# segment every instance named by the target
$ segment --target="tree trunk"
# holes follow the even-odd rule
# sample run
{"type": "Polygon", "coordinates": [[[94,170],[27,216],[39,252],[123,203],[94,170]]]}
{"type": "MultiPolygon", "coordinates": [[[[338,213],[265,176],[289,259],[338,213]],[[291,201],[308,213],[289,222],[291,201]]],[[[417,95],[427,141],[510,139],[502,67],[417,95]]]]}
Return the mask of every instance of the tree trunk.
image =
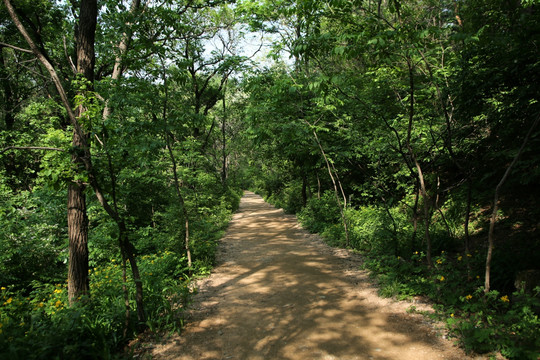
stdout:
{"type": "Polygon", "coordinates": [[[135,296],[137,316],[138,321],[137,328],[141,332],[146,326],[146,316],[144,308],[143,290],[142,281],[135,257],[135,249],[129,240],[124,222],[118,223],[120,233],[119,234],[119,244],[122,252],[129,262],[131,267],[133,279],[135,284],[136,291],[135,296]]]}
{"type": "Polygon", "coordinates": [[[186,206],[181,190],[181,188],[177,172],[177,166],[175,158],[167,135],[167,148],[169,152],[170,158],[173,165],[173,175],[175,187],[180,204],[182,208],[182,213],[184,218],[185,224],[184,246],[186,251],[186,255],[188,260],[188,266],[191,270],[192,264],[191,253],[189,243],[190,239],[189,234],[189,219],[187,210],[186,206]]]}
{"type": "Polygon", "coordinates": [[[484,292],[487,294],[490,290],[490,281],[491,265],[494,242],[494,229],[497,217],[499,193],[502,186],[505,182],[509,175],[513,167],[517,161],[524,149],[529,139],[532,132],[539,122],[540,120],[540,115],[533,123],[528,132],[518,152],[515,156],[513,160],[506,170],[503,176],[500,181],[497,185],[495,191],[494,197],[492,214],[490,220],[490,225],[488,233],[488,249],[486,258],[485,273],[485,277],[484,292]]]}
{"type": "Polygon", "coordinates": [[[418,207],[420,192],[419,187],[417,181],[415,188],[415,202],[412,209],[413,213],[413,232],[411,238],[411,254],[415,247],[416,239],[418,228],[418,207]]]}
{"type": "MultiPolygon", "coordinates": [[[[469,228],[470,216],[472,197],[472,182],[469,176],[467,183],[467,199],[465,215],[464,230],[465,237],[464,238],[464,249],[466,255],[470,253],[470,239],[469,228]]],[[[472,279],[471,274],[471,266],[468,255],[465,259],[467,267],[468,278],[469,282],[472,279]]]]}
{"type": "Polygon", "coordinates": [[[224,86],[224,92],[222,101],[223,107],[223,112],[222,135],[222,172],[221,176],[222,180],[222,183],[224,187],[226,186],[227,178],[227,165],[226,136],[226,123],[227,119],[226,106],[226,101],[225,97],[226,93],[226,89],[224,86]]]}
{"type": "Polygon", "coordinates": [[[410,156],[415,166],[418,173],[417,176],[417,180],[419,183],[422,197],[424,204],[424,222],[426,246],[426,257],[427,263],[430,268],[433,266],[431,252],[430,223],[431,218],[430,211],[430,198],[428,194],[423,173],[422,168],[414,152],[410,143],[415,111],[415,97],[414,68],[411,59],[407,58],[409,74],[410,99],[409,100],[409,120],[407,134],[406,145],[410,156]]]}
{"type": "MultiPolygon", "coordinates": [[[[68,272],[68,295],[70,304],[74,303],[80,295],[89,293],[88,267],[88,221],[86,211],[86,197],[84,192],[85,186],[79,182],[72,182],[68,188],[68,229],[70,257],[68,272]]],[[[81,2],[80,9],[79,23],[77,35],[77,73],[82,74],[89,83],[93,85],[93,78],[95,59],[94,44],[97,19],[97,0],[85,0],[81,2]]],[[[72,156],[72,162],[74,167],[84,166],[81,156],[90,150],[85,148],[88,144],[85,133],[74,131],[72,144],[74,149],[72,156]]],[[[82,105],[76,110],[79,118],[83,116],[86,110],[82,105]]]]}
{"type": "MultiPolygon", "coordinates": [[[[313,128],[312,130],[313,134],[316,141],[318,145],[322,155],[326,163],[328,172],[333,184],[334,188],[335,197],[339,208],[343,226],[345,234],[346,246],[350,246],[350,239],[349,235],[348,226],[345,214],[345,210],[347,205],[345,193],[344,192],[334,167],[330,163],[320,142],[316,132],[313,128]],[[341,194],[344,200],[343,205],[340,199],[339,192],[341,189],[341,194]],[[332,170],[334,170],[336,175],[335,177],[332,170]],[[338,184],[340,189],[338,191],[338,184]]],[[[304,120],[307,125],[311,127],[308,121],[304,120]]]]}
{"type": "Polygon", "coordinates": [[[307,184],[308,186],[307,177],[304,171],[302,174],[302,192],[301,190],[302,196],[302,203],[303,207],[306,207],[307,203],[307,184]]]}
{"type": "Polygon", "coordinates": [[[127,258],[125,252],[120,249],[121,254],[122,258],[122,290],[124,298],[125,313],[124,322],[124,326],[123,335],[125,339],[129,328],[130,320],[130,313],[131,311],[129,299],[129,291],[127,285],[127,258]]]}
{"type": "Polygon", "coordinates": [[[7,131],[12,130],[15,120],[13,115],[13,111],[15,106],[15,102],[11,86],[8,69],[7,69],[3,55],[3,46],[0,46],[0,76],[2,85],[4,92],[4,119],[7,131]]]}
{"type": "Polygon", "coordinates": [[[321,185],[320,178],[318,174],[318,172],[316,172],[317,184],[317,199],[320,200],[321,198],[321,185]]]}
{"type": "Polygon", "coordinates": [[[68,280],[68,298],[71,305],[82,295],[89,294],[88,264],[88,221],[86,207],[85,186],[81,184],[71,183],[68,189],[68,227],[69,249],[68,280]]]}

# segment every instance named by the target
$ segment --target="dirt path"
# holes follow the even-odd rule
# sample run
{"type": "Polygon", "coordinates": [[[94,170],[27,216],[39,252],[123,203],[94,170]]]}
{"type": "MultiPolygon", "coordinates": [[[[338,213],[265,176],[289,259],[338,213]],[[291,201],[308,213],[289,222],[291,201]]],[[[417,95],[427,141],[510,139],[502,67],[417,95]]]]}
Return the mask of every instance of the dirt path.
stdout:
{"type": "MultiPolygon", "coordinates": [[[[211,359],[395,359],[467,359],[466,355],[449,341],[442,338],[431,324],[427,323],[420,315],[408,314],[405,310],[412,304],[379,298],[365,272],[357,270],[361,259],[342,250],[333,250],[299,227],[294,216],[287,215],[267,204],[257,195],[246,192],[222,242],[218,256],[219,263],[212,275],[198,284],[200,292],[196,296],[183,333],[152,349],[154,359],[184,359],[188,360],[211,359]]],[[[426,305],[414,304],[419,308],[426,305]]]]}

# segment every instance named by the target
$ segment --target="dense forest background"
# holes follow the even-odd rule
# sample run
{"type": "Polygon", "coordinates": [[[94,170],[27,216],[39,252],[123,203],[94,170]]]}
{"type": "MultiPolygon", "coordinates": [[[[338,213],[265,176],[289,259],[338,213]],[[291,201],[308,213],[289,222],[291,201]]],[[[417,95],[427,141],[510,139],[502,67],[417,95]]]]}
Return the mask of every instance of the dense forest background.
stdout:
{"type": "Polygon", "coordinates": [[[183,312],[194,289],[189,281],[210,271],[219,239],[245,188],[255,190],[275,205],[297,215],[303,225],[333,245],[347,247],[365,255],[365,266],[378,278],[382,296],[428,297],[456,340],[470,352],[499,352],[512,359],[537,359],[540,351],[540,241],[539,237],[540,161],[540,15],[537,0],[244,0],[120,1],[98,0],[3,0],[0,10],[0,355],[7,358],[108,358],[117,356],[136,334],[181,330],[183,312]]]}

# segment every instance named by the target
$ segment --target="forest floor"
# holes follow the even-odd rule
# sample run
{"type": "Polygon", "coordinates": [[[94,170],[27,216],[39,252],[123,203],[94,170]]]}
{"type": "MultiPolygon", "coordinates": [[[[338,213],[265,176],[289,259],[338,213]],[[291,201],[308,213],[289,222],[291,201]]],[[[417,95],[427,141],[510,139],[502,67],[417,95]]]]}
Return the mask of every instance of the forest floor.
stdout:
{"type": "Polygon", "coordinates": [[[406,312],[413,304],[419,311],[431,311],[430,305],[420,301],[408,302],[379,298],[376,287],[366,271],[359,270],[362,260],[361,256],[342,249],[330,248],[317,237],[302,229],[294,216],[288,215],[266,203],[257,194],[246,192],[221,244],[217,257],[218,264],[210,276],[197,282],[198,292],[188,312],[184,332],[150,345],[144,357],[156,359],[180,359],[191,360],[214,359],[393,359],[407,360],[436,359],[483,359],[468,356],[450,340],[446,338],[443,325],[431,322],[421,314],[406,312]]]}

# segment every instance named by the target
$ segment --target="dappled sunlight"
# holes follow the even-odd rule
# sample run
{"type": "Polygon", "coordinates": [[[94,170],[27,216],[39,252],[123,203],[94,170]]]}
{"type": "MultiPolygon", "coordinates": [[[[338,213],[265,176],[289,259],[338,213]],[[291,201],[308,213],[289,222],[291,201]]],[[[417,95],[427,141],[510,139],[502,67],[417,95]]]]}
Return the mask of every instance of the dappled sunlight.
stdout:
{"type": "Polygon", "coordinates": [[[276,210],[253,193],[247,193],[221,245],[221,263],[202,288],[200,302],[192,323],[188,324],[185,333],[174,342],[157,348],[154,353],[157,358],[180,359],[429,359],[437,358],[462,359],[465,355],[436,336],[431,328],[417,316],[394,312],[386,308],[387,300],[367,300],[367,296],[374,296],[370,286],[357,287],[346,275],[337,258],[322,251],[309,242],[307,234],[300,229],[294,217],[285,217],[281,210],[276,210]]]}

